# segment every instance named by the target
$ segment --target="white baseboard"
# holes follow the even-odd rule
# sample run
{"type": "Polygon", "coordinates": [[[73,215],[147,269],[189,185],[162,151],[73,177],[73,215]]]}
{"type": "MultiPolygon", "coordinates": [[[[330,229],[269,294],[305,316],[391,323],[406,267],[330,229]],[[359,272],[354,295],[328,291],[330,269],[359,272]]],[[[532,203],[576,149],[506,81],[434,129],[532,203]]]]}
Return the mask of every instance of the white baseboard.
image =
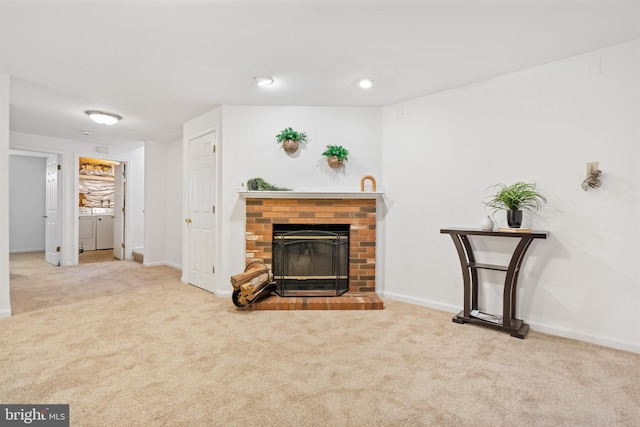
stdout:
{"type": "Polygon", "coordinates": [[[12,314],[11,309],[6,309],[4,310],[0,310],[0,318],[7,318],[11,317],[12,314]]]}
{"type": "Polygon", "coordinates": [[[144,262],[142,265],[145,267],[168,266],[179,270],[181,270],[181,266],[177,264],[163,261],[159,261],[157,262],[144,262]]]}
{"type": "Polygon", "coordinates": [[[598,345],[636,353],[640,353],[640,342],[635,342],[602,336],[596,335],[591,335],[575,331],[538,322],[525,321],[525,323],[529,324],[532,331],[534,331],[556,336],[573,339],[598,345]]]}
{"type": "Polygon", "coordinates": [[[15,249],[11,249],[10,248],[9,253],[19,253],[38,252],[44,252],[45,250],[44,246],[43,248],[35,248],[15,249]]]}
{"type": "MultiPolygon", "coordinates": [[[[532,322],[525,320],[525,323],[529,324],[531,330],[565,338],[573,339],[612,348],[636,353],[640,353],[640,342],[634,342],[607,337],[587,334],[538,322],[532,322]]],[[[403,302],[435,309],[455,314],[462,310],[462,307],[413,297],[408,297],[403,295],[386,292],[378,294],[383,298],[387,298],[403,302]]]]}
{"type": "Polygon", "coordinates": [[[219,291],[221,290],[217,290],[214,292],[216,296],[223,298],[231,298],[233,291],[231,290],[227,290],[219,291]]]}
{"type": "Polygon", "coordinates": [[[403,295],[387,292],[378,293],[381,298],[387,298],[403,302],[426,307],[436,309],[442,311],[449,312],[454,314],[460,311],[461,307],[429,300],[412,297],[408,297],[403,295]]]}

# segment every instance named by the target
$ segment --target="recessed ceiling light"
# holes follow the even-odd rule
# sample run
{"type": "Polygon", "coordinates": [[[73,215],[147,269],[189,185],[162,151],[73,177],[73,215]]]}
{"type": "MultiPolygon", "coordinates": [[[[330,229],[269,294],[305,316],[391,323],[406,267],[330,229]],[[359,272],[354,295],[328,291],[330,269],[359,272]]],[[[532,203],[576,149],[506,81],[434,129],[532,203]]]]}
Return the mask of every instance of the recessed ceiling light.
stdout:
{"type": "Polygon", "coordinates": [[[123,118],[118,115],[111,113],[101,111],[93,110],[85,111],[89,118],[93,121],[99,124],[106,125],[113,125],[117,123],[123,118]]]}
{"type": "Polygon", "coordinates": [[[254,79],[255,83],[259,86],[268,86],[272,84],[274,82],[272,78],[267,76],[256,76],[258,77],[254,77],[254,79]]]}
{"type": "Polygon", "coordinates": [[[375,79],[368,77],[364,77],[366,78],[362,78],[356,81],[356,83],[360,88],[365,89],[371,88],[373,84],[374,80],[375,79]]]}

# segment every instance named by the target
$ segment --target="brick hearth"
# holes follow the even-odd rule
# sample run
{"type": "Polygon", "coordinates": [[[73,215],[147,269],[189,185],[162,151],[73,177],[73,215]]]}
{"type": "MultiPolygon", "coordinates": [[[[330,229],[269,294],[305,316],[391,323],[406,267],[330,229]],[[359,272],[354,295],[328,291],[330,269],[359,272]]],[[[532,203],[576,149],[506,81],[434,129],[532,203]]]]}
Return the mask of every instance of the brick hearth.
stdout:
{"type": "Polygon", "coordinates": [[[273,224],[348,224],[350,229],[349,262],[349,291],[339,297],[290,297],[284,298],[273,295],[251,306],[253,310],[322,309],[383,309],[383,302],[375,293],[376,216],[376,199],[346,199],[246,198],[246,263],[260,260],[272,270],[272,244],[273,224]]]}
{"type": "Polygon", "coordinates": [[[281,297],[274,294],[260,301],[242,309],[243,310],[372,310],[383,309],[383,301],[373,292],[354,293],[348,292],[338,297],[281,297]]]}

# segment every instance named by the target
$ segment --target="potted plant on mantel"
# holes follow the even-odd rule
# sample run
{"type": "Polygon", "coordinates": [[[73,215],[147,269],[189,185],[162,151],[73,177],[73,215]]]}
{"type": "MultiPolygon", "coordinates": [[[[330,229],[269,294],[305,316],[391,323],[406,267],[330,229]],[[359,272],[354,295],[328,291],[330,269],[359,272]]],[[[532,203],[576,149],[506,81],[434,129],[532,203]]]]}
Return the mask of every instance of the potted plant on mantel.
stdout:
{"type": "Polygon", "coordinates": [[[348,160],[349,151],[343,147],[338,145],[327,145],[326,150],[321,154],[327,157],[327,161],[330,167],[334,168],[342,166],[344,162],[348,160]]]}
{"type": "Polygon", "coordinates": [[[282,143],[283,148],[286,152],[291,153],[295,152],[298,148],[300,142],[304,142],[308,139],[306,133],[302,132],[298,132],[291,128],[292,127],[287,127],[279,133],[276,137],[278,143],[282,143]]]}
{"type": "Polygon", "coordinates": [[[522,209],[537,211],[541,209],[543,203],[546,203],[546,198],[539,192],[535,183],[517,182],[508,186],[504,184],[500,183],[490,187],[498,190],[495,194],[487,198],[484,202],[486,206],[493,209],[494,213],[498,210],[506,210],[507,216],[507,222],[510,228],[520,228],[522,221],[522,209]]]}

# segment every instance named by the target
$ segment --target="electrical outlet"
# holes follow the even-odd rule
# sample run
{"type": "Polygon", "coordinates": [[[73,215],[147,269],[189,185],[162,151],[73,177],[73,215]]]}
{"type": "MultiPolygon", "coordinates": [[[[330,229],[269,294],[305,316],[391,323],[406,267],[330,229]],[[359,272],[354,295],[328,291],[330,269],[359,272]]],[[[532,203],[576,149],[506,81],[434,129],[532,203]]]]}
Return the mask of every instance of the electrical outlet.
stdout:
{"type": "Polygon", "coordinates": [[[239,179],[237,180],[236,181],[236,190],[247,190],[246,180],[239,179]]]}
{"type": "Polygon", "coordinates": [[[589,176],[599,169],[599,162],[587,162],[586,171],[586,175],[589,176]]]}

